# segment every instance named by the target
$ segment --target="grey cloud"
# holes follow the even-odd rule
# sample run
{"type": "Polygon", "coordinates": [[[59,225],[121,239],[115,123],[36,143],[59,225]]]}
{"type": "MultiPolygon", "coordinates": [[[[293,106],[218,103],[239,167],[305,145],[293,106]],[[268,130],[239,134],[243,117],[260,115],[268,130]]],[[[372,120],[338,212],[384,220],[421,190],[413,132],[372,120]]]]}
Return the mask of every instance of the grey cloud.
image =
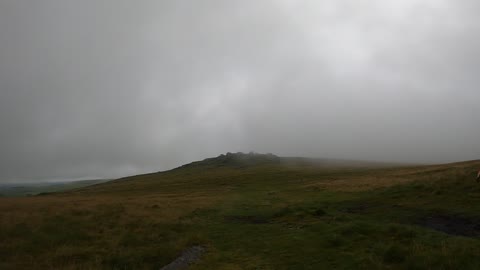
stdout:
{"type": "Polygon", "coordinates": [[[5,0],[0,3],[0,174],[0,181],[39,179],[93,177],[118,177],[123,175],[168,169],[190,161],[229,151],[259,151],[286,155],[415,162],[444,162],[479,158],[480,153],[480,126],[477,116],[479,95],[478,86],[480,22],[476,13],[480,5],[474,1],[432,0],[384,1],[377,0],[307,1],[115,1],[5,0]]]}

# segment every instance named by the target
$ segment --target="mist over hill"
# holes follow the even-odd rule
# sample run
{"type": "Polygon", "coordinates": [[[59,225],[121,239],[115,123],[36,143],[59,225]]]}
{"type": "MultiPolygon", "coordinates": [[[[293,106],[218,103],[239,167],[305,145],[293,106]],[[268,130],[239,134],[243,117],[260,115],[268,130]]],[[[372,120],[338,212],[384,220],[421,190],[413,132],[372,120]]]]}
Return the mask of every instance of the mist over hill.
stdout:
{"type": "Polygon", "coordinates": [[[247,153],[239,152],[235,153],[227,152],[229,153],[219,155],[219,156],[211,158],[207,158],[201,161],[198,161],[186,164],[177,168],[178,169],[203,166],[210,167],[219,167],[223,166],[238,167],[242,167],[259,165],[264,164],[280,164],[283,159],[271,153],[267,154],[261,154],[253,152],[247,153]]]}
{"type": "Polygon", "coordinates": [[[301,157],[281,157],[271,153],[264,154],[255,152],[244,153],[240,152],[235,153],[227,152],[216,157],[208,158],[186,164],[174,169],[175,170],[179,170],[189,168],[197,168],[201,167],[206,168],[229,167],[243,168],[248,167],[264,165],[274,165],[297,166],[309,166],[335,168],[336,167],[347,167],[351,168],[358,167],[371,167],[394,166],[401,166],[410,165],[412,164],[398,163],[393,163],[369,161],[336,159],[301,157]]]}

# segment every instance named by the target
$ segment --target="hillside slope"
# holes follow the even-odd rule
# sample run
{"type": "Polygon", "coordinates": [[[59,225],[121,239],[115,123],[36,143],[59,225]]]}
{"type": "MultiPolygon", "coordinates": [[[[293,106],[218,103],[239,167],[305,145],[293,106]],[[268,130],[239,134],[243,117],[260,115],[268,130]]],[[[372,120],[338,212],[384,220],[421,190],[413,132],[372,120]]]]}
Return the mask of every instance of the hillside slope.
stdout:
{"type": "Polygon", "coordinates": [[[0,269],[157,269],[171,262],[185,250],[194,246],[203,246],[207,252],[190,269],[373,269],[479,269],[480,235],[480,185],[475,182],[474,173],[480,166],[478,161],[428,166],[398,166],[367,163],[333,165],[307,159],[285,159],[270,155],[229,154],[194,163],[169,171],[129,177],[68,192],[38,197],[0,199],[0,269]]]}

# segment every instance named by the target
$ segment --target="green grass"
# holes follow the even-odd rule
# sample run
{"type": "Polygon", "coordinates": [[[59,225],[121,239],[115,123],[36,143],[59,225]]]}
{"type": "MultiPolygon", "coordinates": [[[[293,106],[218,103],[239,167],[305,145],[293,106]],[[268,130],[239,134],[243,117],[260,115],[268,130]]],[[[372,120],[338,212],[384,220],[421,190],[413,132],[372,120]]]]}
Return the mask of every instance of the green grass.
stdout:
{"type": "Polygon", "coordinates": [[[475,183],[473,174],[479,163],[475,162],[433,166],[402,167],[374,166],[319,166],[315,164],[267,163],[242,165],[218,164],[209,160],[208,164],[197,164],[166,172],[131,177],[70,192],[40,197],[0,199],[0,269],[157,269],[173,260],[186,248],[196,245],[207,246],[207,253],[191,269],[480,269],[480,240],[474,235],[465,236],[445,233],[427,226],[423,221],[430,217],[446,217],[463,222],[480,220],[480,184],[475,183]]]}

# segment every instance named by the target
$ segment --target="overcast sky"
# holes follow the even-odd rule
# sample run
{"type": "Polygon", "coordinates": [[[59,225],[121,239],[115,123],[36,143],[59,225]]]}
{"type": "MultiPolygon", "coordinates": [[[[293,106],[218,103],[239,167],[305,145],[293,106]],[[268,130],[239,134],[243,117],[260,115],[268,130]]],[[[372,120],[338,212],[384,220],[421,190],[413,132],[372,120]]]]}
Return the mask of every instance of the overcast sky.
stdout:
{"type": "Polygon", "coordinates": [[[432,163],[478,159],[480,154],[480,2],[475,0],[328,0],[317,1],[281,0],[204,0],[200,1],[164,0],[0,0],[0,181],[7,181],[112,177],[169,169],[193,161],[227,152],[245,151],[271,152],[277,155],[432,163]]]}

